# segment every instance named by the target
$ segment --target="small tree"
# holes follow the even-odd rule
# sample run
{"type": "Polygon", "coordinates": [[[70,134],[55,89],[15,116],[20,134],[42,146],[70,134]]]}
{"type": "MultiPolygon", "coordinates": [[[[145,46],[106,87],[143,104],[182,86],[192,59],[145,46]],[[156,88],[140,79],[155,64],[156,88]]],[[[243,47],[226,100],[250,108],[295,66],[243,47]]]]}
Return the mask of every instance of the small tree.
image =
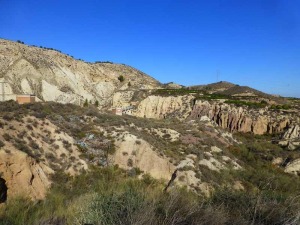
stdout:
{"type": "Polygon", "coordinates": [[[83,105],[85,107],[89,106],[88,105],[88,100],[86,98],[85,101],[83,105]]]}
{"type": "Polygon", "coordinates": [[[119,81],[122,82],[125,80],[123,75],[120,75],[118,78],[119,81]]]}
{"type": "Polygon", "coordinates": [[[94,104],[97,108],[99,105],[99,101],[97,99],[94,104]]]}

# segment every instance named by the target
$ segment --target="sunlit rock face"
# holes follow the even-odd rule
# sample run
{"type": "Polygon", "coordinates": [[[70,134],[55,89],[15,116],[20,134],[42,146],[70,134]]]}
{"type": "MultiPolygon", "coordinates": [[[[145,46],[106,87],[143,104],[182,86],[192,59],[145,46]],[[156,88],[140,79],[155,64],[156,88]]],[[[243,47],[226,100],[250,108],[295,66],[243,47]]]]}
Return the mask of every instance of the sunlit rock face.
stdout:
{"type": "MultiPolygon", "coordinates": [[[[0,154],[0,170],[2,173],[2,178],[6,181],[5,185],[6,185],[8,189],[7,193],[7,197],[14,196],[27,196],[33,199],[41,199],[45,197],[48,186],[49,188],[50,182],[48,178],[48,174],[51,173],[51,169],[43,164],[38,163],[33,159],[26,154],[20,151],[13,151],[9,153],[2,151],[0,154]]],[[[2,192],[0,194],[2,197],[1,202],[6,200],[3,190],[6,189],[0,183],[2,192]]]]}
{"type": "Polygon", "coordinates": [[[286,116],[277,115],[268,111],[267,109],[262,109],[258,110],[239,107],[234,106],[224,103],[212,102],[197,100],[191,112],[191,118],[201,118],[202,116],[206,116],[210,119],[216,122],[220,127],[227,128],[232,132],[236,131],[241,132],[252,132],[255,134],[276,133],[281,132],[289,126],[290,122],[290,118],[286,116]]]}
{"type": "Polygon", "coordinates": [[[155,96],[149,96],[140,102],[134,115],[140,117],[151,118],[162,119],[166,117],[174,117],[179,119],[183,119],[188,117],[190,112],[191,112],[192,108],[191,102],[193,98],[193,96],[176,96],[178,97],[171,96],[167,97],[155,96]]]}
{"type": "Polygon", "coordinates": [[[160,119],[174,117],[180,119],[184,119],[188,118],[201,120],[205,117],[214,122],[220,127],[228,129],[232,132],[236,131],[245,133],[250,132],[261,135],[262,134],[269,133],[269,134],[282,132],[288,127],[292,120],[287,116],[278,115],[275,113],[270,112],[266,109],[254,110],[256,109],[249,109],[245,107],[237,107],[229,104],[217,102],[211,102],[198,100],[194,100],[194,96],[186,95],[184,96],[170,96],[166,97],[160,96],[149,96],[140,102],[134,115],[140,117],[160,119]]]}
{"type": "Polygon", "coordinates": [[[137,89],[150,89],[159,87],[160,83],[151,77],[134,68],[122,64],[104,63],[87,63],[56,51],[39,48],[0,39],[0,74],[11,90],[12,94],[35,94],[41,101],[54,101],[64,103],[84,104],[85,99],[92,102],[98,101],[101,106],[111,105],[114,92],[118,90],[137,89]],[[124,76],[124,80],[121,83],[119,77],[124,76]]]}

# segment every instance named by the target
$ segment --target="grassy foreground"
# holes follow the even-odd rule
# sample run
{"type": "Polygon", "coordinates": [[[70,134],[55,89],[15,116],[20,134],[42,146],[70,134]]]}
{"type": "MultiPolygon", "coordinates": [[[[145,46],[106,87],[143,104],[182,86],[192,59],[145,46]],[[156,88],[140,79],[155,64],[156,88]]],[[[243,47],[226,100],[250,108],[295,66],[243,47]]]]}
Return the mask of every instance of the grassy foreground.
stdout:
{"type": "Polygon", "coordinates": [[[140,179],[129,177],[127,173],[115,167],[108,168],[93,168],[90,172],[82,174],[76,177],[70,177],[59,171],[53,178],[53,185],[45,200],[34,202],[23,198],[9,199],[7,203],[0,207],[0,225],[30,224],[35,225],[62,225],[67,224],[74,225],[79,224],[109,225],[128,224],[142,225],[151,224],[157,225],[178,224],[182,225],[199,224],[213,224],[217,225],[232,224],[300,224],[300,210],[298,197],[290,197],[279,196],[268,191],[246,192],[224,189],[216,190],[212,196],[207,198],[188,191],[182,188],[171,188],[168,193],[163,193],[164,183],[153,179],[147,175],[140,179]]]}

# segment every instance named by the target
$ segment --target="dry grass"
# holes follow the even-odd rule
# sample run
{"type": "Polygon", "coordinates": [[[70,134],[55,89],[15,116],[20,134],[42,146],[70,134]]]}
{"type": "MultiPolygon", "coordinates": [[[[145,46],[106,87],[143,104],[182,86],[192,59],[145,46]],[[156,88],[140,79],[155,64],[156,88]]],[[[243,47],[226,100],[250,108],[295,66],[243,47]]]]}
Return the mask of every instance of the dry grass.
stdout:
{"type": "Polygon", "coordinates": [[[118,169],[112,168],[98,169],[94,168],[91,172],[72,178],[62,173],[58,173],[53,177],[54,185],[44,201],[32,202],[26,199],[11,199],[0,211],[1,220],[0,224],[16,225],[21,224],[44,224],[48,221],[54,221],[58,224],[65,225],[69,224],[122,225],[133,224],[140,225],[145,224],[162,225],[177,224],[196,225],[258,224],[265,225],[286,224],[295,225],[300,223],[299,216],[300,204],[299,197],[295,196],[286,197],[264,190],[257,192],[247,192],[234,191],[224,188],[215,191],[211,197],[207,198],[201,197],[183,189],[173,189],[168,192],[163,192],[163,184],[147,176],[140,180],[132,177],[118,169]]]}

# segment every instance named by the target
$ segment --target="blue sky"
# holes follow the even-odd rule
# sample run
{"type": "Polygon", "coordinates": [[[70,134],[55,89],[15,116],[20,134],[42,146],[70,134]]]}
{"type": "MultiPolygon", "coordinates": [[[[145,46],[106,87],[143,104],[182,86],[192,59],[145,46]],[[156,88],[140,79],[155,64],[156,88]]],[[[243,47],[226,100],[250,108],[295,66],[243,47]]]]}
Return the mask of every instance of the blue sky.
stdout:
{"type": "Polygon", "coordinates": [[[56,48],[75,57],[90,61],[109,61],[128,64],[141,70],[164,83],[173,81],[184,85],[203,84],[224,80],[243,85],[247,85],[269,93],[300,97],[300,0],[212,0],[208,1],[194,0],[88,0],[84,1],[50,0],[37,1],[29,0],[0,0],[0,37],[12,40],[21,40],[28,44],[56,48]]]}

